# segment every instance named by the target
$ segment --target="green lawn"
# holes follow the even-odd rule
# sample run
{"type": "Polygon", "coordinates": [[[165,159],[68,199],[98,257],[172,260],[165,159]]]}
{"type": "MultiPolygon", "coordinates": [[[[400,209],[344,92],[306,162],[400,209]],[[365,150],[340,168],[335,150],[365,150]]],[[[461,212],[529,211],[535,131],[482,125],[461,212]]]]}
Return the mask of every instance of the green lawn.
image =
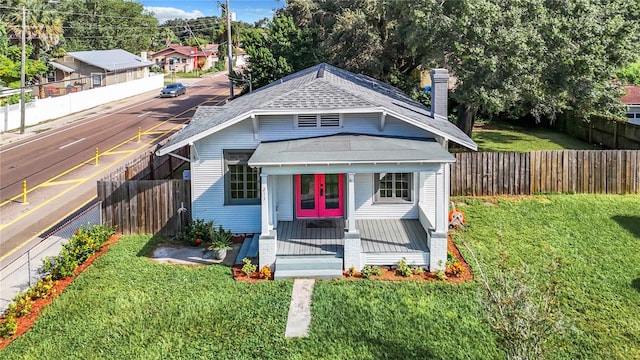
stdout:
{"type": "MultiPolygon", "coordinates": [[[[187,267],[155,264],[145,256],[157,240],[142,236],[127,236],[118,242],[45,310],[32,329],[0,353],[2,359],[116,358],[157,359],[190,359],[205,358],[228,359],[494,359],[504,357],[488,324],[479,301],[480,285],[474,281],[460,285],[444,283],[320,281],[314,288],[310,334],[306,339],[284,339],[292,281],[283,281],[249,284],[232,281],[230,269],[222,266],[187,267]]],[[[551,359],[585,358],[620,359],[640,358],[640,322],[637,315],[640,298],[640,198],[636,196],[557,195],[533,197],[522,200],[501,200],[495,205],[476,199],[457,198],[469,221],[467,230],[456,235],[456,242],[466,242],[473,249],[485,271],[492,271],[496,262],[497,232],[502,234],[504,246],[515,264],[520,258],[534,269],[539,269],[547,256],[562,256],[563,266],[559,272],[562,283],[559,299],[565,319],[565,330],[552,338],[547,351],[551,359]]],[[[468,250],[460,246],[464,255],[469,258],[468,250]]]]}
{"type": "Polygon", "coordinates": [[[548,150],[579,149],[590,150],[597,149],[596,146],[572,137],[561,132],[543,128],[532,128],[520,127],[504,123],[493,122],[488,125],[474,128],[472,134],[472,138],[478,145],[478,151],[499,152],[526,152],[538,150],[548,150]]]}

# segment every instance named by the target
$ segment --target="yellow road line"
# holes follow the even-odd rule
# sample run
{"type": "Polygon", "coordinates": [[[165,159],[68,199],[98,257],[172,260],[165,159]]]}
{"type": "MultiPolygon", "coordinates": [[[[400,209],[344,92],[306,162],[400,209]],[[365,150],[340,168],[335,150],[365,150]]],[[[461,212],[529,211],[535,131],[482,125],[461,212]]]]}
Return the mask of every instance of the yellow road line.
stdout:
{"type": "MultiPolygon", "coordinates": [[[[31,188],[27,192],[27,194],[43,186],[46,186],[46,183],[53,181],[85,165],[93,164],[95,160],[95,156],[57,175],[46,181],[31,188]]],[[[145,131],[145,133],[165,124],[173,120],[188,120],[191,118],[179,118],[177,117],[196,108],[203,103],[201,103],[184,111],[157,124],[145,131]]],[[[105,151],[106,154],[125,144],[134,140],[137,142],[137,134],[116,145],[105,151]]],[[[0,204],[0,208],[19,199],[24,195],[22,193],[15,196],[1,203],[0,204]]],[[[166,134],[182,126],[183,124],[178,125],[163,133],[166,134]]]]}
{"type": "MultiPolygon", "coordinates": [[[[34,211],[52,202],[61,196],[81,185],[85,181],[81,181],[67,190],[57,194],[57,195],[16,218],[6,224],[0,224],[0,231],[25,217],[34,211]]],[[[34,191],[38,188],[52,183],[56,179],[71,172],[88,163],[94,162],[92,158],[69,169],[47,181],[32,188],[28,193],[34,191]]],[[[33,236],[0,257],[0,261],[6,258],[20,249],[33,240],[38,236],[33,236]]],[[[105,168],[102,168],[89,177],[84,179],[86,181],[102,171],[116,166],[122,160],[118,160],[105,168]]],[[[93,196],[92,198],[77,208],[60,218],[65,218],[76,212],[87,204],[95,199],[93,196]]],[[[163,133],[166,134],[182,127],[184,124],[178,124],[169,130],[163,133]]],[[[17,199],[23,195],[19,195],[11,199],[0,204],[1,207],[17,199]]],[[[170,118],[165,121],[149,129],[152,130],[163,124],[176,119],[174,118],[170,118]]],[[[59,222],[61,219],[57,219],[46,228],[50,228],[59,222]]],[[[142,148],[146,146],[139,146],[136,151],[142,148]]],[[[154,142],[146,142],[147,146],[154,142]]],[[[130,139],[137,139],[137,135],[130,139]]],[[[210,102],[211,101],[206,101],[202,103],[210,102]]],[[[191,110],[191,109],[184,111],[186,112],[191,110]]],[[[116,147],[112,147],[114,150],[116,147]]]]}
{"type": "MultiPolygon", "coordinates": [[[[43,182],[33,187],[26,192],[28,194],[42,187],[46,186],[57,179],[74,171],[81,167],[89,164],[93,165],[95,161],[95,157],[91,157],[91,158],[83,162],[68,169],[46,181],[43,182]]],[[[201,104],[199,104],[188,109],[153,126],[144,132],[150,131],[171,121],[177,119],[176,117],[197,108],[201,104]]],[[[133,141],[137,142],[138,138],[137,134],[128,139],[112,147],[103,153],[103,155],[112,153],[116,153],[114,150],[128,143],[133,141]]],[[[22,193],[15,196],[1,203],[0,204],[0,208],[19,199],[24,195],[22,193]]],[[[140,146],[131,151],[125,152],[128,154],[134,153],[154,142],[144,142],[142,147],[140,146]]],[[[177,125],[166,131],[162,134],[167,134],[183,126],[185,124],[177,124],[177,125]]],[[[20,219],[29,214],[30,211],[15,219],[20,219]]],[[[113,167],[110,166],[102,169],[103,170],[113,167]]],[[[191,118],[182,118],[187,120],[191,118]]],[[[4,226],[0,226],[1,230],[4,226]]]]}
{"type": "Polygon", "coordinates": [[[60,181],[56,181],[43,183],[42,187],[53,186],[69,184],[77,182],[82,182],[87,180],[87,178],[80,178],[78,179],[73,179],[60,181]]]}
{"type": "MultiPolygon", "coordinates": [[[[0,261],[1,261],[13,254],[30,242],[39,236],[34,236],[15,247],[7,253],[0,256],[0,261]]],[[[60,218],[62,219],[67,218],[94,200],[97,197],[92,197],[92,198],[80,206],[65,215],[60,218]]],[[[58,223],[60,220],[59,218],[52,223],[45,229],[49,229],[58,223]]],[[[4,228],[4,226],[0,226],[0,229],[4,228]]]]}
{"type": "Polygon", "coordinates": [[[101,154],[99,155],[102,156],[111,155],[115,155],[129,153],[136,151],[134,150],[121,150],[117,151],[108,151],[101,154]]]}

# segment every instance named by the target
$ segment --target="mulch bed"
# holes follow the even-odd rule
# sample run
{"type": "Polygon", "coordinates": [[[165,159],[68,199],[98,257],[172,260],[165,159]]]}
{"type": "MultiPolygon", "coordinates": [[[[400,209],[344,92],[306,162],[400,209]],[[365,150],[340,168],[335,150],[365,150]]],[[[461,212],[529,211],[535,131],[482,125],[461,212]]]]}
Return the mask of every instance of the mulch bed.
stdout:
{"type": "Polygon", "coordinates": [[[81,265],[75,269],[75,275],[64,279],[58,280],[51,295],[46,298],[35,300],[28,315],[16,318],[17,324],[17,331],[11,338],[0,338],[0,350],[5,348],[14,340],[23,334],[34,324],[38,317],[41,310],[49,304],[70,285],[77,276],[85,270],[98,258],[108,251],[112,244],[119,240],[120,236],[121,235],[117,234],[111,237],[100,250],[89,258],[81,265]]]}
{"type": "MultiPolygon", "coordinates": [[[[438,280],[433,272],[426,272],[421,276],[404,277],[397,275],[395,269],[387,268],[382,268],[382,276],[372,276],[370,280],[401,281],[441,281],[455,283],[462,283],[467,281],[473,279],[473,275],[469,266],[449,236],[448,239],[448,251],[454,254],[463,266],[464,270],[458,277],[446,272],[447,278],[444,280],[438,280]]],[[[258,272],[254,272],[249,276],[242,272],[242,264],[232,266],[233,276],[235,280],[243,282],[254,283],[267,281],[273,279],[260,279],[258,272]]],[[[348,271],[343,271],[343,279],[348,280],[364,280],[358,271],[353,276],[349,276],[348,271]]]]}

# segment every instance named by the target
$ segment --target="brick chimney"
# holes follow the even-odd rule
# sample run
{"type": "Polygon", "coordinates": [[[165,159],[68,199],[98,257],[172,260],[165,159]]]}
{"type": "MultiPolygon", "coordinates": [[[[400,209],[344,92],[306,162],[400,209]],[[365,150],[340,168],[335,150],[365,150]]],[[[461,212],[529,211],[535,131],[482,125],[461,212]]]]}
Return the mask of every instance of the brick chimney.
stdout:
{"type": "Polygon", "coordinates": [[[435,114],[447,117],[448,113],[448,86],[449,74],[447,69],[432,69],[430,73],[431,81],[431,116],[433,117],[435,114]]]}

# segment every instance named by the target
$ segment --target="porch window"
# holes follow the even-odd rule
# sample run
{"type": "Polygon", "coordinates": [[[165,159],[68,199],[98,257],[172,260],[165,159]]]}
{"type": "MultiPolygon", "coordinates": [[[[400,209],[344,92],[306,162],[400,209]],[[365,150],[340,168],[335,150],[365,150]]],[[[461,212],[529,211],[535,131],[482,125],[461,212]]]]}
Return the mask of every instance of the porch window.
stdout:
{"type": "Polygon", "coordinates": [[[411,188],[412,173],[375,173],[375,180],[376,189],[375,198],[376,202],[406,202],[411,201],[411,188]]]}
{"type": "Polygon", "coordinates": [[[225,204],[235,205],[254,204],[259,204],[260,200],[259,196],[260,192],[260,178],[257,169],[249,167],[247,163],[252,154],[253,150],[229,150],[224,152],[225,178],[224,186],[225,188],[225,204]]]}

